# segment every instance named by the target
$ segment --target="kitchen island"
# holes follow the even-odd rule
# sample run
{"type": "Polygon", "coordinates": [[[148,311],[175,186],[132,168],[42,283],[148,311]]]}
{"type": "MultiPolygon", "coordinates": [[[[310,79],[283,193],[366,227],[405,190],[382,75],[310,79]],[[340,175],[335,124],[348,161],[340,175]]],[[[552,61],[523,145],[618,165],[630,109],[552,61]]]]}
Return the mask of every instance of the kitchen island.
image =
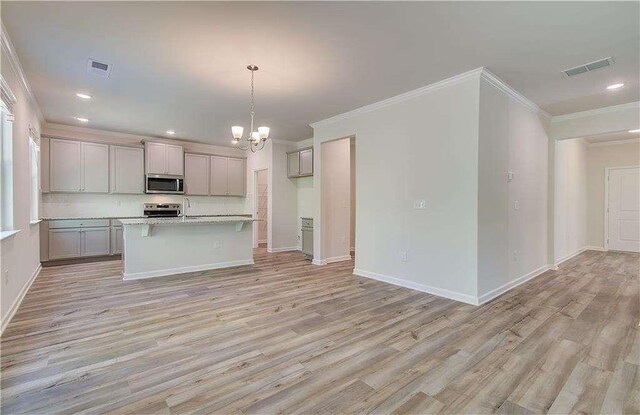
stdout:
{"type": "Polygon", "coordinates": [[[123,249],[123,279],[127,280],[147,278],[253,264],[253,243],[251,222],[258,220],[245,216],[199,216],[195,217],[151,218],[140,218],[122,219],[124,244],[123,249]]]}

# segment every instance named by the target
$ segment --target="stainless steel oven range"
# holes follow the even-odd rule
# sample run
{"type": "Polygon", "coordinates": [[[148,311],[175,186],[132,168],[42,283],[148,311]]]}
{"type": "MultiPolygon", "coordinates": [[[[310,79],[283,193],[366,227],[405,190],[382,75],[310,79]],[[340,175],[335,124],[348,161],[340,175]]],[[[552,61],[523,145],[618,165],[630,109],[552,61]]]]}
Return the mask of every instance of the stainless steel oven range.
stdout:
{"type": "Polygon", "coordinates": [[[182,205],[173,203],[164,204],[150,203],[145,203],[144,208],[143,215],[146,217],[177,217],[181,215],[182,211],[182,205]]]}

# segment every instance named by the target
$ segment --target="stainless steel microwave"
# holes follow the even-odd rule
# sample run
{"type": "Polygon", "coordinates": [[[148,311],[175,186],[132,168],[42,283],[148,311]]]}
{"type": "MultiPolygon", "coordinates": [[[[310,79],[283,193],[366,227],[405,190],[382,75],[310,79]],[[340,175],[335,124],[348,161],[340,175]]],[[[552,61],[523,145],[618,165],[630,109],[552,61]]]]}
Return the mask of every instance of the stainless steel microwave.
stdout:
{"type": "Polygon", "coordinates": [[[184,180],[183,176],[167,175],[147,174],[145,177],[145,192],[153,194],[184,194],[184,180]]]}

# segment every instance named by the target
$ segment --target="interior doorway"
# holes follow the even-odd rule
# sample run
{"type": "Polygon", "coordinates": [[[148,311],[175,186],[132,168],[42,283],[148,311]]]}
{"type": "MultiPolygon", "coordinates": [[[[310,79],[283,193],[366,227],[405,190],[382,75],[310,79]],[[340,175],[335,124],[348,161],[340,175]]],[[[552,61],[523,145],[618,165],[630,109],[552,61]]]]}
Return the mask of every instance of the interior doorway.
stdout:
{"type": "Polygon", "coordinates": [[[262,247],[267,248],[268,240],[268,197],[269,193],[268,184],[268,169],[264,169],[254,171],[254,218],[261,220],[254,223],[254,247],[262,247]]]}
{"type": "Polygon", "coordinates": [[[605,247],[610,250],[632,252],[640,252],[640,167],[636,166],[622,167],[606,168],[606,174],[605,189],[607,206],[605,210],[606,243],[605,247]]]}
{"type": "Polygon", "coordinates": [[[357,254],[356,229],[356,144],[355,137],[347,137],[321,143],[321,238],[320,243],[321,249],[320,258],[314,258],[314,263],[320,265],[334,262],[350,260],[357,254]]]}

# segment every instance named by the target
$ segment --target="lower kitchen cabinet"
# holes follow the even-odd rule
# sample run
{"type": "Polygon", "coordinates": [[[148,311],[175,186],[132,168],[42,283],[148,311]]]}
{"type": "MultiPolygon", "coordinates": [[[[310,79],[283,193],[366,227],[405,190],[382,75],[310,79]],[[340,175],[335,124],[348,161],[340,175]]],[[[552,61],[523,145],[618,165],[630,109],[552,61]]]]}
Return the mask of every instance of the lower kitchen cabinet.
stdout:
{"type": "Polygon", "coordinates": [[[69,228],[65,229],[49,229],[49,260],[58,259],[79,257],[92,256],[109,255],[110,251],[110,247],[109,228],[69,228]]]}
{"type": "Polygon", "coordinates": [[[123,226],[115,226],[111,228],[111,254],[113,255],[118,254],[122,254],[123,250],[123,226]]]}

